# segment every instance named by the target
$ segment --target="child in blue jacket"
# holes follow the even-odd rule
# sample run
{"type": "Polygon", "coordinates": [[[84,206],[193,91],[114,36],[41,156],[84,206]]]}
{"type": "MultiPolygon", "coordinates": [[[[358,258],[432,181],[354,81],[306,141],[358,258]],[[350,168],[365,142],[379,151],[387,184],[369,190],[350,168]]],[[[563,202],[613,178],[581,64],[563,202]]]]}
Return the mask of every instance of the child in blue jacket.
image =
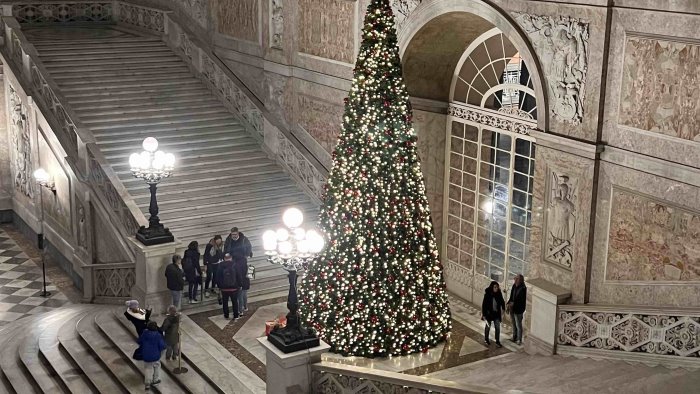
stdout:
{"type": "Polygon", "coordinates": [[[162,382],[159,378],[161,364],[160,363],[161,354],[166,348],[166,344],[164,339],[158,328],[157,322],[152,321],[147,322],[147,329],[140,335],[138,342],[141,349],[144,363],[145,386],[145,390],[148,391],[154,386],[162,382]]]}

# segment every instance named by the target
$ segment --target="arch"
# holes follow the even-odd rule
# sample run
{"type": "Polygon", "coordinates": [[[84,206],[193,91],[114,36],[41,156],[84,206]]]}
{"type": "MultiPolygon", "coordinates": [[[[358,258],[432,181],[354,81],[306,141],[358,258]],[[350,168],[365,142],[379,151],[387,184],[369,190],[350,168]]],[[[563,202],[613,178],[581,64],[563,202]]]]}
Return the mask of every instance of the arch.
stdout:
{"type": "MultiPolygon", "coordinates": [[[[398,37],[401,58],[404,63],[407,82],[408,92],[421,98],[420,92],[411,92],[411,67],[413,46],[420,45],[425,48],[436,43],[429,40],[421,40],[421,34],[430,34],[430,30],[437,30],[440,34],[449,33],[453,30],[460,30],[459,25],[464,27],[465,31],[476,29],[478,34],[466,34],[455,36],[452,43],[443,43],[446,50],[450,50],[457,56],[461,56],[466,51],[464,45],[483,33],[495,27],[499,29],[519,51],[520,55],[529,67],[532,78],[532,88],[538,103],[537,116],[537,128],[543,131],[547,130],[549,119],[546,91],[543,87],[544,78],[541,65],[534,54],[534,50],[525,36],[520,29],[510,17],[502,11],[480,0],[424,0],[411,14],[404,23],[398,37]],[[436,28],[437,23],[452,23],[458,26],[440,30],[436,28]]],[[[450,101],[447,95],[448,86],[445,90],[445,97],[426,97],[446,102],[450,101]]],[[[449,72],[454,72],[459,57],[452,59],[449,72]]]]}

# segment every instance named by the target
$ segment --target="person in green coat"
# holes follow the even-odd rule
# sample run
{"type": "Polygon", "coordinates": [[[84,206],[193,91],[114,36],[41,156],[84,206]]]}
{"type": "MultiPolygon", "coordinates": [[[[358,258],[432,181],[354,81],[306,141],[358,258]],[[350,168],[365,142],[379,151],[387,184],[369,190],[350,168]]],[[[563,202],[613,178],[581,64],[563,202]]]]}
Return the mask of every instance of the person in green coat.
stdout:
{"type": "Polygon", "coordinates": [[[161,327],[161,331],[164,335],[166,344],[166,360],[176,360],[180,353],[179,344],[179,333],[180,315],[174,305],[168,306],[168,313],[161,327]]]}

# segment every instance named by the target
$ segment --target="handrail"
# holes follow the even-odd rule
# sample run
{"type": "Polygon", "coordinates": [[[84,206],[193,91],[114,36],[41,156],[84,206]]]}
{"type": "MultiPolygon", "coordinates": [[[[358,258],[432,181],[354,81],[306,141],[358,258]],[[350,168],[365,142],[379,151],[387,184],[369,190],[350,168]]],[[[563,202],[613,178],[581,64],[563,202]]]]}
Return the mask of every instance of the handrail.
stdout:
{"type": "Polygon", "coordinates": [[[667,306],[647,306],[625,305],[593,304],[562,304],[558,306],[558,311],[573,312],[608,313],[630,314],[649,315],[675,315],[696,317],[700,317],[700,308],[691,308],[667,306]]]}
{"type": "Polygon", "coordinates": [[[69,163],[81,181],[87,183],[95,196],[120,220],[116,227],[123,238],[131,237],[141,225],[147,224],[147,220],[96,145],[94,137],[88,128],[84,126],[70,107],[66,105],[67,101],[39,58],[38,54],[33,45],[27,40],[15,18],[10,16],[2,16],[0,34],[4,40],[1,51],[18,71],[17,78],[23,80],[27,87],[31,87],[36,102],[44,115],[53,114],[53,122],[59,127],[52,127],[60,144],[66,152],[69,163]]]}

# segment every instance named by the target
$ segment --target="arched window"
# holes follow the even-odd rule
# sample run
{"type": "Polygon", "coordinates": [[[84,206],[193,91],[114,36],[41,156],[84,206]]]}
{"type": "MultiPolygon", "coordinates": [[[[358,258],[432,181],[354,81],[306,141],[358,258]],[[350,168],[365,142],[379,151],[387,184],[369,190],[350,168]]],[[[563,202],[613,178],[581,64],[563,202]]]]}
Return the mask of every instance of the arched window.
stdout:
{"type": "Polygon", "coordinates": [[[450,96],[448,131],[449,139],[446,208],[447,213],[447,258],[449,263],[460,265],[485,280],[496,280],[502,283],[515,274],[527,275],[529,270],[528,244],[530,240],[530,232],[535,149],[534,139],[528,133],[536,127],[537,103],[529,71],[519,52],[499,29],[493,28],[480,36],[466,49],[454,73],[450,96]]]}

